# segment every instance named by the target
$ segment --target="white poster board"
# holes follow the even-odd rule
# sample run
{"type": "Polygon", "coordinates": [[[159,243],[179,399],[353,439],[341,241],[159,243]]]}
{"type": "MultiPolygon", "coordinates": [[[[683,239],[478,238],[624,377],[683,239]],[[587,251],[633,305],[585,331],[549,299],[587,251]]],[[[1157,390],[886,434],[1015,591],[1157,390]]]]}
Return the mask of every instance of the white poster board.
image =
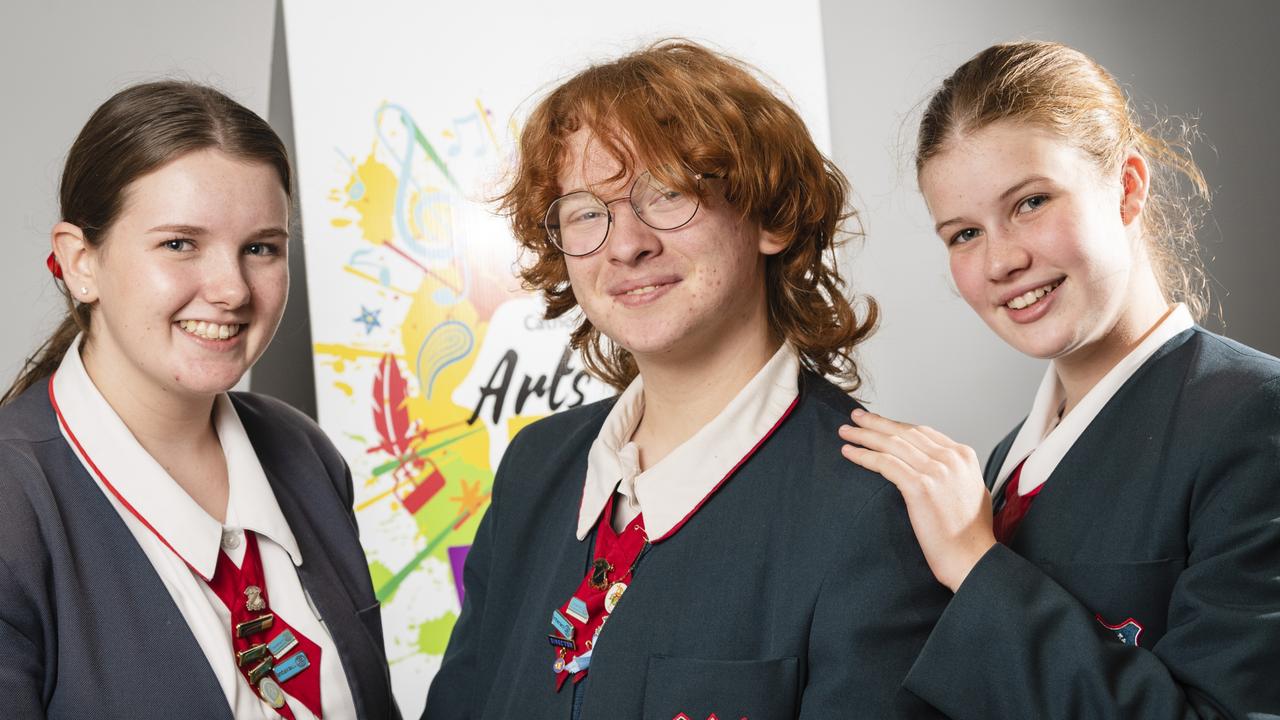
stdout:
{"type": "Polygon", "coordinates": [[[289,0],[285,13],[319,420],[352,467],[361,535],[378,597],[395,692],[406,717],[417,717],[461,606],[461,563],[486,508],[497,463],[514,432],[548,413],[612,394],[581,371],[581,362],[564,351],[572,319],[542,321],[540,300],[520,291],[514,275],[515,243],[487,200],[500,189],[522,119],[546,90],[593,61],[606,60],[664,37],[679,36],[703,42],[753,64],[786,89],[823,151],[829,151],[826,81],[818,0],[781,5],[761,0],[699,2],[650,0],[639,5],[588,2],[524,3],[333,2],[329,0],[289,0]]]}

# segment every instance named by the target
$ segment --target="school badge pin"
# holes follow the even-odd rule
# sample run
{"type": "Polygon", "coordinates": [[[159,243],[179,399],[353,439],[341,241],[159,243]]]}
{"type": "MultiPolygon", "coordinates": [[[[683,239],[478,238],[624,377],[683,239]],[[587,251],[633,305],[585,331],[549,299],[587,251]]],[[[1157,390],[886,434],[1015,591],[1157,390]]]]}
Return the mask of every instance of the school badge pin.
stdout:
{"type": "Polygon", "coordinates": [[[258,586],[250,585],[243,590],[246,597],[245,607],[248,612],[259,612],[266,609],[266,604],[261,595],[261,590],[258,586]]]}
{"type": "Polygon", "coordinates": [[[1113,632],[1119,641],[1124,644],[1131,646],[1138,647],[1140,636],[1145,628],[1132,617],[1127,618],[1124,622],[1117,624],[1110,624],[1099,615],[1095,615],[1095,619],[1104,627],[1113,632]]]}

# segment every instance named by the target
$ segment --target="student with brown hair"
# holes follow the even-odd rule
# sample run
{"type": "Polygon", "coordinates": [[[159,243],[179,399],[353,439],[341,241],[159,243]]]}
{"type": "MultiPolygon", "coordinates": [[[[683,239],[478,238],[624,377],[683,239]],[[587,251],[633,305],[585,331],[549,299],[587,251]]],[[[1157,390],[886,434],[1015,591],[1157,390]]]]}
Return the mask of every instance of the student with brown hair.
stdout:
{"type": "Polygon", "coordinates": [[[48,266],[68,303],[68,315],[5,396],[0,411],[0,690],[9,716],[24,718],[386,718],[397,714],[390,692],[377,608],[354,523],[351,479],[341,456],[310,420],[274,399],[229,391],[265,349],[281,319],[288,285],[287,253],[291,173],[285,147],[264,120],[216,90],[191,83],[159,82],[131,86],[108,99],[90,118],[70,150],[61,181],[61,221],[54,225],[48,266]]]}
{"type": "Polygon", "coordinates": [[[1020,42],[989,47],[954,71],[929,102],[920,126],[917,165],[920,186],[949,256],[958,291],[989,327],[1017,351],[1051,361],[1027,417],[994,449],[983,474],[973,450],[931,429],[860,412],[841,430],[847,458],[898,485],[930,567],[954,595],[904,685],[954,718],[1255,718],[1280,716],[1280,366],[1280,360],[1208,332],[1194,322],[1204,313],[1204,272],[1196,259],[1194,207],[1209,194],[1184,137],[1163,138],[1142,128],[1119,85],[1105,69],[1078,51],[1052,42],[1020,42]]]}
{"type": "Polygon", "coordinates": [[[516,436],[497,471],[492,500],[466,563],[464,607],[427,700],[424,719],[741,718],[924,717],[933,712],[899,686],[947,596],[933,579],[911,534],[901,497],[887,481],[840,460],[832,427],[857,404],[824,374],[856,389],[859,375],[851,353],[876,323],[874,302],[860,315],[843,295],[833,253],[849,192],[842,174],[818,151],[798,115],[743,64],[695,44],[671,40],[581,71],[536,105],[522,133],[519,162],[503,205],[526,256],[522,278],[546,298],[547,317],[582,311],[573,339],[594,372],[622,392],[619,397],[551,416],[516,436]]]}

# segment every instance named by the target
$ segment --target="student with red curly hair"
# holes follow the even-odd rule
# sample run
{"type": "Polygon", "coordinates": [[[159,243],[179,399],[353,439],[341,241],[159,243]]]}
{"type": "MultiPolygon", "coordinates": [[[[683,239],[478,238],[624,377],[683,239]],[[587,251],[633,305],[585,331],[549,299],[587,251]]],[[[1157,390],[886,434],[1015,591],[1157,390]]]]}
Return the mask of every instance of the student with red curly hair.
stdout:
{"type": "Polygon", "coordinates": [[[922,717],[933,712],[900,685],[946,600],[913,538],[902,498],[885,479],[841,460],[832,428],[858,405],[846,393],[860,382],[852,351],[876,325],[876,305],[868,298],[861,316],[844,297],[832,250],[847,212],[848,183],[815,146],[798,114],[742,64],[695,44],[667,41],[577,74],[537,104],[522,134],[520,160],[502,203],[527,258],[521,273],[527,286],[544,294],[549,319],[581,310],[572,341],[592,371],[621,391],[619,397],[552,416],[525,429],[514,439],[496,474],[491,508],[481,524],[465,568],[465,603],[422,715],[429,720],[472,718],[743,718],[922,717]]]}

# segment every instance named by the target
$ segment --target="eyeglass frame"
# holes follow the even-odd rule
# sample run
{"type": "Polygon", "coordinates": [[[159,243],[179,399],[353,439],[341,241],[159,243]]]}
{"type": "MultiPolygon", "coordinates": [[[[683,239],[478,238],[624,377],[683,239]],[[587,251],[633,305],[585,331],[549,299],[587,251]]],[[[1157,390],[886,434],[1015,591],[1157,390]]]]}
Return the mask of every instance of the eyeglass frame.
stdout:
{"type": "MultiPolygon", "coordinates": [[[[614,218],[610,205],[625,199],[638,219],[649,228],[659,231],[669,231],[679,229],[691,223],[701,206],[702,197],[695,195],[695,206],[688,219],[677,225],[667,228],[656,227],[647,221],[630,201],[640,180],[646,176],[653,177],[651,171],[646,170],[633,180],[627,194],[610,200],[605,200],[589,190],[583,189],[573,191],[557,197],[550,202],[544,215],[543,226],[551,243],[564,255],[570,257],[586,257],[599,251],[608,241],[614,218]],[[584,192],[599,201],[606,211],[607,222],[605,231],[598,245],[586,253],[571,253],[564,249],[556,240],[549,223],[551,211],[560,200],[584,192]]],[[[693,179],[700,184],[703,179],[724,179],[726,175],[709,173],[693,173],[693,179]]]]}

